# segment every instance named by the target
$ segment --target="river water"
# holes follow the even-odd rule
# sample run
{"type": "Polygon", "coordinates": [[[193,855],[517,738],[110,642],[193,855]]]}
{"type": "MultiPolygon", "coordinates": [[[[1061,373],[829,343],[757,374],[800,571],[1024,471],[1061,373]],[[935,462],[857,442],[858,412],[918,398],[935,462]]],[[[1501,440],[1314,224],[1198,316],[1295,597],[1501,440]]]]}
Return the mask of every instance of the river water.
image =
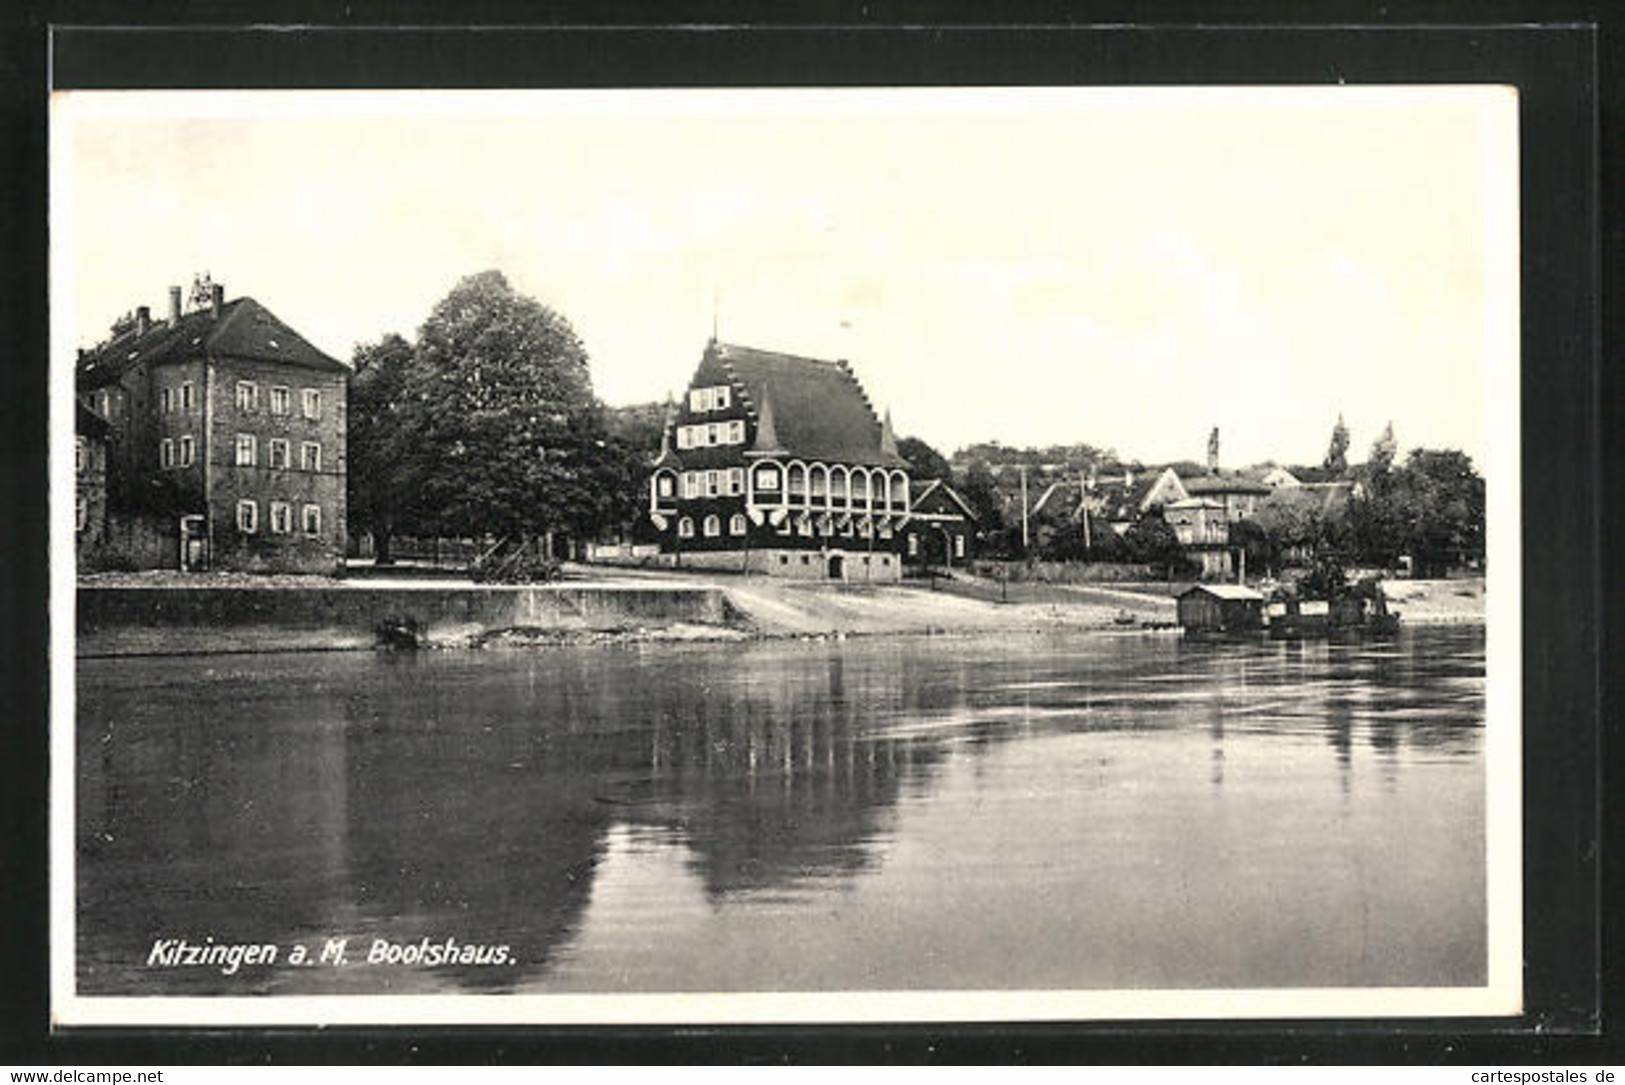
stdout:
{"type": "Polygon", "coordinates": [[[341,993],[1478,985],[1486,978],[1482,629],[1409,630],[1395,642],[1199,644],[1164,635],[1031,635],[560,648],[407,654],[340,653],[79,660],[77,749],[78,982],[80,994],[341,993]],[[153,945],[178,938],[198,945],[275,944],[277,960],[238,968],[164,966],[153,945]],[[417,946],[485,947],[485,963],[366,963],[372,945],[417,946]],[[291,965],[291,947],[347,939],[345,964],[291,965]]]}

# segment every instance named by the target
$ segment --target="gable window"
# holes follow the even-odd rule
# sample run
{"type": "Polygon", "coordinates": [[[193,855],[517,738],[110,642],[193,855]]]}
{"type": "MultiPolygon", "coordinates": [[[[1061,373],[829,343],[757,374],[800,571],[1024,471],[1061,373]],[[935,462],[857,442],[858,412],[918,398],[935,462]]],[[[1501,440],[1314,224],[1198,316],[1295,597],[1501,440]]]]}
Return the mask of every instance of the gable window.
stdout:
{"type": "Polygon", "coordinates": [[[174,390],[166,386],[161,389],[160,396],[161,411],[164,413],[172,413],[174,409],[174,390]]]}
{"type": "Polygon", "coordinates": [[[691,390],[689,396],[690,409],[699,412],[727,409],[731,401],[729,386],[717,386],[691,390]]]}
{"type": "Polygon", "coordinates": [[[684,516],[678,521],[678,536],[682,538],[692,538],[694,535],[694,527],[693,520],[689,517],[684,516]]]}
{"type": "Polygon", "coordinates": [[[317,472],[321,470],[321,448],[318,442],[301,442],[300,466],[301,470],[317,472]]]}
{"type": "Polygon", "coordinates": [[[236,386],[236,407],[241,412],[251,412],[257,410],[258,404],[258,385],[251,381],[237,381],[236,386]]]}
{"type": "Polygon", "coordinates": [[[321,417],[321,393],[319,389],[302,389],[302,414],[307,419],[316,420],[321,417]]]}
{"type": "Polygon", "coordinates": [[[275,534],[291,534],[292,527],[291,506],[286,502],[270,502],[270,531],[275,534]]]}
{"type": "Polygon", "coordinates": [[[744,489],[744,469],[740,467],[728,468],[728,494],[734,496],[742,494],[744,489]]]}
{"type": "Polygon", "coordinates": [[[252,500],[240,500],[237,504],[237,526],[239,531],[245,533],[256,533],[258,528],[258,512],[257,503],[252,500]]]}
{"type": "Polygon", "coordinates": [[[290,449],[288,439],[272,438],[269,442],[269,466],[274,469],[288,469],[290,461],[290,449]]]}
{"type": "Polygon", "coordinates": [[[965,555],[965,537],[962,535],[955,535],[954,540],[954,556],[962,559],[965,555]]]}
{"type": "Polygon", "coordinates": [[[270,388],[270,414],[281,416],[289,414],[291,409],[291,392],[288,387],[278,387],[270,388]]]}
{"type": "Polygon", "coordinates": [[[657,477],[657,485],[656,487],[658,496],[666,498],[672,497],[674,493],[674,487],[672,475],[662,474],[657,477]]]}
{"type": "Polygon", "coordinates": [[[312,503],[303,504],[302,513],[302,530],[308,536],[314,536],[321,533],[321,510],[319,505],[312,503]]]}
{"type": "Polygon", "coordinates": [[[170,468],[175,466],[175,452],[174,441],[169,438],[163,438],[160,443],[160,465],[164,468],[170,468]]]}
{"type": "Polygon", "coordinates": [[[729,531],[732,536],[742,536],[746,534],[747,530],[747,522],[746,517],[742,514],[735,514],[730,518],[729,527],[729,531]]]}
{"type": "Polygon", "coordinates": [[[191,412],[194,407],[194,383],[191,381],[184,381],[181,386],[180,391],[180,407],[183,412],[191,412]]]}
{"type": "Polygon", "coordinates": [[[705,517],[703,528],[705,537],[718,537],[721,533],[721,526],[719,517],[713,513],[705,517]]]}
{"type": "Polygon", "coordinates": [[[919,553],[919,539],[917,534],[911,532],[908,536],[908,552],[910,556],[917,556],[919,553]]]}
{"type": "Polygon", "coordinates": [[[257,461],[257,438],[251,434],[237,434],[235,446],[235,462],[237,466],[254,466],[257,461]]]}
{"type": "Polygon", "coordinates": [[[180,437],[178,443],[179,465],[185,467],[193,465],[195,458],[195,442],[193,436],[188,435],[180,437]]]}
{"type": "Polygon", "coordinates": [[[779,487],[779,471],[772,467],[758,467],[755,473],[754,485],[757,490],[766,491],[777,491],[779,487]]]}

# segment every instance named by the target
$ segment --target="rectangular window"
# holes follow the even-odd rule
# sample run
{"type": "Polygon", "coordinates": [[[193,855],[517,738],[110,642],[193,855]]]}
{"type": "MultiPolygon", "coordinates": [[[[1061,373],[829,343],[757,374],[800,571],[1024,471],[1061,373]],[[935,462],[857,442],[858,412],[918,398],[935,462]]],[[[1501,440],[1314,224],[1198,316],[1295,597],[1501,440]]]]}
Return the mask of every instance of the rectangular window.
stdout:
{"type": "Polygon", "coordinates": [[[726,409],[730,404],[730,389],[726,386],[719,386],[713,390],[713,404],[715,409],[719,410],[726,409]]]}
{"type": "Polygon", "coordinates": [[[301,442],[300,470],[316,472],[321,471],[321,448],[318,442],[301,442]]]}
{"type": "Polygon", "coordinates": [[[86,469],[87,461],[87,450],[85,440],[81,437],[76,437],[75,456],[75,468],[76,472],[81,472],[86,469]]]}
{"type": "Polygon", "coordinates": [[[302,389],[302,412],[305,419],[316,420],[321,417],[321,392],[317,389],[302,389]]]}
{"type": "Polygon", "coordinates": [[[180,391],[180,404],[182,412],[191,412],[194,407],[194,384],[190,381],[186,381],[182,383],[180,391]]]}
{"type": "Polygon", "coordinates": [[[709,398],[708,389],[696,389],[690,391],[689,396],[690,410],[697,412],[707,410],[709,398]]]}
{"type": "Polygon", "coordinates": [[[87,501],[84,495],[77,495],[76,500],[75,513],[76,531],[84,531],[88,521],[87,501]]]}
{"type": "Polygon", "coordinates": [[[175,452],[174,441],[169,438],[163,438],[160,443],[160,463],[162,468],[172,468],[175,464],[175,452]]]}
{"type": "Polygon", "coordinates": [[[179,466],[186,467],[193,465],[195,458],[195,442],[192,436],[188,435],[180,437],[178,442],[179,460],[179,466]]]}
{"type": "Polygon", "coordinates": [[[779,473],[776,468],[768,467],[761,467],[756,470],[754,483],[755,489],[763,491],[777,491],[779,486],[779,473]]]}
{"type": "Polygon", "coordinates": [[[741,420],[733,420],[728,423],[728,443],[733,444],[742,444],[744,441],[744,422],[741,420]]]}
{"type": "Polygon", "coordinates": [[[734,496],[742,494],[744,490],[744,469],[738,467],[728,469],[728,494],[734,496]]]}
{"type": "Polygon", "coordinates": [[[705,472],[706,484],[706,496],[715,497],[720,495],[720,485],[719,472],[715,470],[710,470],[705,472]]]}
{"type": "Polygon", "coordinates": [[[658,496],[668,498],[673,496],[674,487],[672,477],[669,475],[661,474],[657,480],[657,492],[658,496]]]}
{"type": "Polygon", "coordinates": [[[270,414],[282,416],[289,414],[291,409],[291,392],[288,387],[278,387],[270,388],[270,414]]]}
{"type": "Polygon", "coordinates": [[[236,406],[239,412],[251,412],[257,409],[258,403],[258,386],[252,381],[237,381],[236,386],[236,406]]]}
{"type": "Polygon", "coordinates": [[[173,390],[168,387],[163,387],[160,391],[160,399],[161,411],[164,413],[172,413],[174,406],[174,397],[173,390]]]}
{"type": "Polygon", "coordinates": [[[321,511],[318,504],[304,504],[302,511],[302,525],[304,533],[309,536],[314,536],[321,533],[321,511]]]}
{"type": "Polygon", "coordinates": [[[965,537],[957,534],[954,538],[954,553],[956,557],[963,558],[965,555],[965,537]]]}
{"type": "Polygon", "coordinates": [[[706,441],[707,445],[714,446],[720,443],[720,429],[719,425],[715,423],[707,424],[706,431],[706,441]]]}
{"type": "Polygon", "coordinates": [[[290,465],[290,448],[288,439],[272,438],[269,442],[269,466],[274,469],[287,469],[290,465]]]}
{"type": "Polygon", "coordinates": [[[258,526],[258,511],[256,502],[252,500],[240,500],[237,504],[237,525],[240,532],[251,533],[257,532],[258,526]]]}
{"type": "Polygon", "coordinates": [[[686,426],[679,426],[677,429],[677,446],[680,450],[689,448],[691,443],[690,440],[690,429],[686,426]]]}
{"type": "Polygon", "coordinates": [[[908,536],[908,552],[910,556],[917,556],[919,552],[919,539],[917,534],[911,532],[908,536]]]}
{"type": "Polygon", "coordinates": [[[273,534],[290,534],[292,529],[291,512],[291,506],[284,502],[270,502],[270,529],[273,534]]]}
{"type": "Polygon", "coordinates": [[[257,438],[251,434],[237,434],[235,446],[235,463],[239,466],[255,466],[257,461],[257,438]]]}

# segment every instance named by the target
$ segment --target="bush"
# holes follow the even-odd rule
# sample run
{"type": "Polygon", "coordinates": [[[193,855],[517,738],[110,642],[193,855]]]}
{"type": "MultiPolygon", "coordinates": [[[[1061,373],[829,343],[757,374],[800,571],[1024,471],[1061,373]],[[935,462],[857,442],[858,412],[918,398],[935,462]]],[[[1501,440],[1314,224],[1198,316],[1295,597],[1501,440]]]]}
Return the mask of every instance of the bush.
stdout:
{"type": "Polygon", "coordinates": [[[562,571],[561,562],[540,556],[527,549],[514,554],[501,555],[476,563],[471,570],[472,579],[477,583],[520,584],[549,582],[559,578],[562,571]]]}

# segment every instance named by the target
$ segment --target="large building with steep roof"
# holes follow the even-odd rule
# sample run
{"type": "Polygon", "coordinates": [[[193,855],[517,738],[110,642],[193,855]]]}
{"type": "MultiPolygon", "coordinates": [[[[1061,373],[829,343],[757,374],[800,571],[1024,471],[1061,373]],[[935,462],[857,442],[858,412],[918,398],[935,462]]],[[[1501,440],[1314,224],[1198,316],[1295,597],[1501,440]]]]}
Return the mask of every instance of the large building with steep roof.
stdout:
{"type": "Polygon", "coordinates": [[[220,284],[195,283],[191,309],[183,311],[181,287],[171,287],[168,319],[155,320],[146,306],[115,323],[110,339],[79,355],[75,381],[80,401],[108,423],[108,506],[109,540],[128,539],[121,552],[104,554],[106,564],[187,569],[332,572],[343,558],[345,541],[346,401],[349,368],[319,350],[250,296],[227,300],[220,284]]]}
{"type": "Polygon", "coordinates": [[[878,415],[849,364],[710,341],[668,426],[649,483],[649,515],[664,554],[677,565],[855,582],[896,580],[902,575],[911,509],[909,467],[897,448],[889,417],[878,415]]]}

